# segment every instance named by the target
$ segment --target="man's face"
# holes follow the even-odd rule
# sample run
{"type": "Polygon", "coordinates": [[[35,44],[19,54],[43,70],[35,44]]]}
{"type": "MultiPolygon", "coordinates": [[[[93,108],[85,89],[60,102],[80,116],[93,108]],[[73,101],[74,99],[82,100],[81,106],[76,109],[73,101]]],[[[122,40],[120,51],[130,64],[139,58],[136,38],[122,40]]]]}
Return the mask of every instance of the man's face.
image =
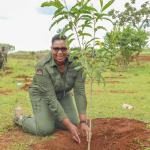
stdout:
{"type": "Polygon", "coordinates": [[[56,61],[61,63],[64,62],[68,55],[68,50],[66,44],[67,43],[63,40],[58,40],[54,41],[51,48],[53,56],[56,61]]]}

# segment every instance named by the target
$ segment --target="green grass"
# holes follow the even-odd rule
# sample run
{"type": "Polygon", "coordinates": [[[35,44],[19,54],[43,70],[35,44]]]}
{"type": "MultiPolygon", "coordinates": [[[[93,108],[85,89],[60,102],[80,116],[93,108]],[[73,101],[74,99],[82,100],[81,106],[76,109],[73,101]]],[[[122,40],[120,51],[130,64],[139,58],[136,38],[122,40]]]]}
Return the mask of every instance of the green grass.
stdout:
{"type": "MultiPolygon", "coordinates": [[[[107,72],[103,75],[108,77],[115,76],[121,76],[125,78],[111,79],[112,80],[116,80],[121,82],[117,84],[106,83],[106,87],[102,84],[98,85],[97,83],[94,83],[93,98],[93,111],[89,113],[89,104],[88,107],[88,114],[93,118],[121,117],[131,118],[140,120],[146,122],[150,122],[150,66],[150,62],[141,62],[139,66],[134,63],[131,64],[126,72],[107,72]],[[133,91],[136,93],[111,93],[110,90],[124,90],[133,91]],[[134,106],[134,109],[131,110],[123,109],[121,105],[125,103],[130,104],[134,106]]],[[[3,133],[8,129],[13,127],[13,123],[12,120],[15,107],[19,105],[23,107],[25,114],[31,114],[32,111],[30,102],[28,92],[21,90],[17,87],[17,79],[15,78],[17,75],[21,75],[34,76],[34,68],[36,61],[32,59],[20,59],[14,58],[10,56],[8,59],[8,65],[13,73],[7,75],[0,71],[0,89],[9,89],[13,90],[11,94],[7,95],[0,95],[0,111],[1,109],[0,118],[0,132],[3,133]]],[[[21,143],[16,145],[13,145],[14,149],[25,149],[26,145],[21,143]]],[[[86,84],[86,88],[87,98],[89,102],[89,84],[86,84]]]]}

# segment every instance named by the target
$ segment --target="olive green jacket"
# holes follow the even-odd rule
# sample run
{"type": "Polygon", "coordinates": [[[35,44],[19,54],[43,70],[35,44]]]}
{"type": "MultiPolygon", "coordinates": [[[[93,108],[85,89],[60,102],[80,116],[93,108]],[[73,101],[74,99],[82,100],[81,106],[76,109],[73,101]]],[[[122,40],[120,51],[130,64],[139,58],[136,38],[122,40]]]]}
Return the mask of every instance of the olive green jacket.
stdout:
{"type": "Polygon", "coordinates": [[[33,81],[30,87],[32,90],[32,97],[39,98],[46,100],[47,103],[51,112],[57,119],[61,121],[65,118],[67,118],[67,116],[64,110],[59,101],[61,101],[62,97],[66,94],[71,90],[73,89],[74,93],[75,100],[77,107],[78,113],[81,114],[86,114],[87,102],[85,92],[85,78],[83,78],[82,74],[82,70],[80,69],[77,70],[74,63],[72,63],[76,60],[72,60],[68,58],[65,63],[65,70],[63,74],[59,72],[56,64],[51,53],[51,51],[48,56],[38,63],[36,67],[36,72],[33,78],[33,81]]]}

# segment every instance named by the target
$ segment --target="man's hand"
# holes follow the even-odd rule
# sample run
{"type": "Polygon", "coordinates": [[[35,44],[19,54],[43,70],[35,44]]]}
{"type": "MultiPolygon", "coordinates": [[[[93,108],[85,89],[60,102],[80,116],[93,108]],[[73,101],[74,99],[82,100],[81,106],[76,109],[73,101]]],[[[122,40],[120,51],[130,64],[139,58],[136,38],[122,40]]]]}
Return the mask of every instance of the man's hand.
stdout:
{"type": "Polygon", "coordinates": [[[89,141],[89,137],[90,129],[86,123],[81,123],[80,126],[82,136],[87,138],[87,141],[89,141]]]}
{"type": "Polygon", "coordinates": [[[81,143],[81,141],[79,137],[79,133],[78,128],[74,125],[72,124],[69,128],[70,133],[71,131],[72,137],[77,143],[81,143]]]}
{"type": "Polygon", "coordinates": [[[72,124],[68,118],[65,118],[63,121],[63,123],[71,133],[72,134],[72,138],[78,143],[82,142],[81,141],[79,137],[79,132],[77,127],[73,124],[72,124]]]}

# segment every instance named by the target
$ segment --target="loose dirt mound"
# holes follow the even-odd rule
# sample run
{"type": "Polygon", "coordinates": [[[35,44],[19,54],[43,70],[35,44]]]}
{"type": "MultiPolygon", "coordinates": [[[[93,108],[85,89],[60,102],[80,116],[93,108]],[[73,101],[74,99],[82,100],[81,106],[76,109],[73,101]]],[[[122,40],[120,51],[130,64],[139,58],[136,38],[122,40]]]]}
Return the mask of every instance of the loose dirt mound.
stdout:
{"type": "MultiPolygon", "coordinates": [[[[150,130],[146,129],[146,124],[142,122],[134,120],[124,119],[119,119],[115,118],[113,119],[97,119],[93,120],[93,126],[92,133],[93,133],[91,146],[91,150],[140,150],[145,147],[150,145],[150,143],[147,141],[150,137],[150,130]]],[[[81,138],[82,143],[80,144],[75,143],[71,138],[71,135],[66,131],[58,131],[58,132],[54,134],[56,138],[55,139],[50,141],[45,141],[34,145],[31,147],[35,150],[87,150],[87,143],[84,138],[81,138]]]]}

